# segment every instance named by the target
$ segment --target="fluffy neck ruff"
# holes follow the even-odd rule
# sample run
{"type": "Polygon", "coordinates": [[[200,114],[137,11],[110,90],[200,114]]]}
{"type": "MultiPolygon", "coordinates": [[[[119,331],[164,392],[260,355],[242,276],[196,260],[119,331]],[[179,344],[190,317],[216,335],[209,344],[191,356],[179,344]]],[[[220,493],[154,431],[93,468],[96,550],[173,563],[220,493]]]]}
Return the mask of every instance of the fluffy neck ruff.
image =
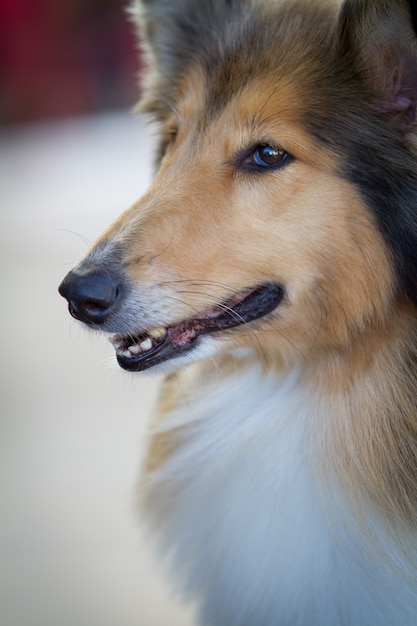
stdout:
{"type": "Polygon", "coordinates": [[[267,368],[258,355],[238,353],[190,368],[168,381],[159,417],[155,423],[145,479],[144,502],[153,528],[159,527],[162,551],[171,557],[177,579],[180,572],[186,593],[200,597],[203,624],[238,625],[260,623],[267,625],[288,624],[331,626],[338,624],[414,625],[417,606],[417,448],[416,408],[415,404],[417,340],[411,319],[405,315],[391,330],[349,356],[336,354],[313,367],[306,365],[281,374],[269,363],[267,368]]]}

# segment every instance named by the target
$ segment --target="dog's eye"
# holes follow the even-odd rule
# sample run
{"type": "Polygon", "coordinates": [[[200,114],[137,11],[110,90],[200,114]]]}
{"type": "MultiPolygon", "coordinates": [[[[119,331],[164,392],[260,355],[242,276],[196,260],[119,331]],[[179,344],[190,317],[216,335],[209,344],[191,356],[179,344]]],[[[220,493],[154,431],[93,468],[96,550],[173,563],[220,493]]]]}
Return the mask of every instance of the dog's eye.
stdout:
{"type": "Polygon", "coordinates": [[[282,162],[288,155],[282,150],[269,145],[265,145],[257,147],[253,154],[253,159],[256,164],[262,167],[270,167],[282,162]]]}
{"type": "Polygon", "coordinates": [[[175,143],[178,133],[178,129],[174,127],[169,127],[163,134],[163,143],[165,147],[165,152],[167,148],[175,143]]]}
{"type": "Polygon", "coordinates": [[[176,128],[170,128],[167,130],[162,132],[160,136],[160,140],[159,149],[157,156],[157,163],[160,163],[162,159],[165,155],[170,147],[175,143],[178,132],[176,128]]]}
{"type": "Polygon", "coordinates": [[[167,131],[166,135],[167,137],[167,141],[170,143],[174,143],[177,137],[178,133],[178,129],[176,128],[171,128],[167,131]]]}
{"type": "Polygon", "coordinates": [[[241,163],[241,168],[248,170],[254,170],[275,169],[282,166],[289,158],[289,154],[285,150],[269,144],[260,144],[250,151],[245,157],[241,163]]]}

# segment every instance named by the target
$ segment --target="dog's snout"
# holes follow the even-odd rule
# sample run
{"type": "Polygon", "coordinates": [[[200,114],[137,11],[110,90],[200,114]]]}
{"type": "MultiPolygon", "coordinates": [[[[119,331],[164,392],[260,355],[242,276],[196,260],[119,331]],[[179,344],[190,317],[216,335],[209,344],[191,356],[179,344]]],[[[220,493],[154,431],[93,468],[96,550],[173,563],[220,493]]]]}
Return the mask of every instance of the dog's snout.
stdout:
{"type": "Polygon", "coordinates": [[[116,303],[119,301],[122,290],[121,284],[117,276],[108,272],[96,271],[79,272],[72,270],[64,279],[59,287],[59,293],[68,300],[69,310],[72,316],[77,319],[88,324],[103,324],[114,311],[116,303]]]}

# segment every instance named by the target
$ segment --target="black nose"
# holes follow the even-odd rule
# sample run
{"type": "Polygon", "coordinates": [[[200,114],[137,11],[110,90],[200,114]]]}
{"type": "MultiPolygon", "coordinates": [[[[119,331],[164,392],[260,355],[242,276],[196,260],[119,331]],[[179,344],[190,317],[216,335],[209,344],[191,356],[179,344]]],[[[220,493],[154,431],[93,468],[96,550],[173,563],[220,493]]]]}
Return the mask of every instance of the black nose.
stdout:
{"type": "Polygon", "coordinates": [[[72,270],[64,279],[59,287],[59,293],[68,300],[70,313],[75,318],[89,324],[102,324],[107,320],[110,314],[114,312],[116,303],[119,301],[122,289],[118,277],[110,273],[95,270],[85,271],[72,270]]]}

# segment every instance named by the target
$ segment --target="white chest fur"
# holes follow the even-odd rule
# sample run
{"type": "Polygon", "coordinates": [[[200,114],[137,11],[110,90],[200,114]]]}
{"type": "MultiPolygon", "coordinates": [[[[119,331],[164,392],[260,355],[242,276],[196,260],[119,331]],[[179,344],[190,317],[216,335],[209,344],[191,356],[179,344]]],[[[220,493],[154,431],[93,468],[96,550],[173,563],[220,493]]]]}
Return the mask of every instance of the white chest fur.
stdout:
{"type": "Polygon", "coordinates": [[[181,407],[164,416],[158,426],[158,433],[184,428],[182,444],[145,480],[145,503],[152,526],[158,530],[163,552],[170,560],[176,581],[180,579],[187,594],[200,602],[202,624],[213,626],[414,626],[417,622],[417,584],[390,568],[365,548],[367,541],[361,534],[341,495],[318,483],[315,465],[318,442],[328,416],[321,415],[317,398],[299,383],[297,372],[283,379],[263,374],[260,365],[230,377],[221,373],[185,399],[181,407]]]}

